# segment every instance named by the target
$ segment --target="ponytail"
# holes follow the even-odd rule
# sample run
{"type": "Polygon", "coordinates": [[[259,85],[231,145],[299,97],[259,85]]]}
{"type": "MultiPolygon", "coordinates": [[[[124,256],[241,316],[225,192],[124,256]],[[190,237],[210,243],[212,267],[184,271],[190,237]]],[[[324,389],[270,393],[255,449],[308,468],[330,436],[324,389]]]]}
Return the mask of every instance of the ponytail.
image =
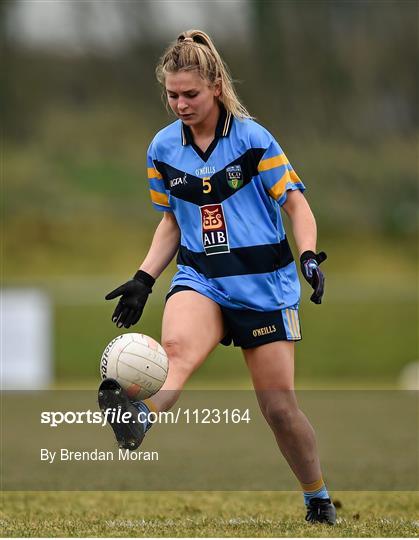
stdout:
{"type": "Polygon", "coordinates": [[[159,82],[164,86],[167,73],[175,73],[181,71],[189,71],[198,70],[200,76],[207,80],[212,85],[219,81],[221,84],[221,94],[218,99],[233,116],[240,119],[248,118],[252,118],[248,111],[240,101],[235,91],[232,79],[228,69],[218,52],[209,36],[201,30],[189,30],[182,33],[172,45],[170,45],[163,55],[156,69],[156,75],[159,82]]]}

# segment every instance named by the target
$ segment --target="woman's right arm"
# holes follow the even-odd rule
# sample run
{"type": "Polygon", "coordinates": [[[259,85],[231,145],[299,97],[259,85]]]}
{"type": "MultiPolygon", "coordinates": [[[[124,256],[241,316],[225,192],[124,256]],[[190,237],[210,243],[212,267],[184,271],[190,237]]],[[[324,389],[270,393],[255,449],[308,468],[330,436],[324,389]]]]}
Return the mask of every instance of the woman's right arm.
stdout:
{"type": "Polygon", "coordinates": [[[150,248],[145,259],[139,268],[150,275],[156,280],[169,264],[178,250],[180,238],[180,231],[174,214],[168,212],[164,212],[164,216],[156,229],[150,248]]]}
{"type": "Polygon", "coordinates": [[[119,327],[123,327],[128,328],[138,322],[142,314],[146,302],[156,279],[168,265],[178,250],[180,238],[180,231],[176,219],[172,213],[165,212],[162,220],[156,229],[150,248],[144,261],[141,266],[132,279],[125,283],[106,295],[105,299],[110,300],[121,297],[112,316],[112,321],[119,327]]]}

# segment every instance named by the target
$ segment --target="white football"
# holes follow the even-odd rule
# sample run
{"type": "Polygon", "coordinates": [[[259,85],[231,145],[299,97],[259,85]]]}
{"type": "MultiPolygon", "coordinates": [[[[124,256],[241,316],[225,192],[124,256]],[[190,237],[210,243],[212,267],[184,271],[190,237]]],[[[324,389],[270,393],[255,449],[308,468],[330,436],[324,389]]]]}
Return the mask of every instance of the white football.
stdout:
{"type": "Polygon", "coordinates": [[[114,338],[107,346],[102,355],[100,363],[100,374],[102,379],[109,378],[116,379],[131,399],[143,400],[156,393],[162,386],[166,379],[168,370],[168,358],[162,346],[151,337],[137,333],[127,333],[114,338]]]}

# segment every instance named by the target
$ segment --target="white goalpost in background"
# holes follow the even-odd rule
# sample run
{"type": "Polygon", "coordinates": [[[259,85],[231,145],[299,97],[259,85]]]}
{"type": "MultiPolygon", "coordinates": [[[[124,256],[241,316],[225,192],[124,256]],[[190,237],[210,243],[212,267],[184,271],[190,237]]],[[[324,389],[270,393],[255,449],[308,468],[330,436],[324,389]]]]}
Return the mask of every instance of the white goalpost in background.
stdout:
{"type": "Polygon", "coordinates": [[[47,389],[53,379],[52,346],[52,306],[48,295],[43,290],[32,288],[3,288],[0,294],[0,321],[1,333],[0,360],[1,388],[6,390],[35,389],[47,389]]]}

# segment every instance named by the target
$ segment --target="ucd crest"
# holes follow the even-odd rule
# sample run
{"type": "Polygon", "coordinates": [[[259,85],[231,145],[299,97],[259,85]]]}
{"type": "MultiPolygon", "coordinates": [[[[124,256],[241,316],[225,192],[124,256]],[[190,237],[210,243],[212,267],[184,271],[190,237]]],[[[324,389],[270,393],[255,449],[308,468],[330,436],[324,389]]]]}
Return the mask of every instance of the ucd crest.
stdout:
{"type": "Polygon", "coordinates": [[[226,175],[228,184],[232,189],[236,189],[240,188],[243,184],[243,177],[241,167],[240,165],[235,165],[226,168],[226,175]]]}

